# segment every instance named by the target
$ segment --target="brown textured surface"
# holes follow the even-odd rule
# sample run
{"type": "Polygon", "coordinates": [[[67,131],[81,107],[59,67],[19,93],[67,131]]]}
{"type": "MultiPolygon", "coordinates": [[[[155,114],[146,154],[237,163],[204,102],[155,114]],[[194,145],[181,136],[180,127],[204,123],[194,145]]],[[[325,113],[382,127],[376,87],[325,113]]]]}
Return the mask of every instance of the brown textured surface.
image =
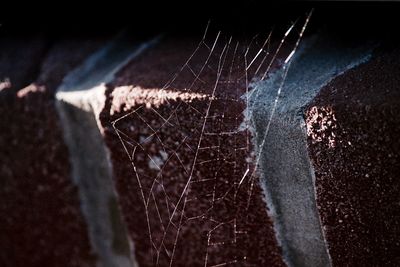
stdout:
{"type": "MultiPolygon", "coordinates": [[[[128,228],[130,236],[134,241],[136,258],[140,266],[196,266],[204,266],[207,253],[207,266],[221,265],[238,266],[283,266],[280,249],[277,245],[257,175],[250,178],[254,166],[248,163],[252,157],[251,136],[247,130],[237,131],[242,122],[245,100],[239,98],[246,90],[243,68],[244,46],[240,45],[234,58],[235,43],[231,43],[220,80],[206,120],[205,116],[215,83],[219,57],[225,41],[219,43],[203,73],[190,90],[190,86],[195,79],[187,67],[165,91],[160,90],[189,57],[197,44],[191,40],[178,40],[169,39],[143,54],[125,67],[118,75],[114,83],[108,86],[106,106],[101,115],[107,145],[110,151],[119,199],[128,228]],[[119,121],[115,126],[120,130],[126,146],[133,156],[134,170],[124,149],[112,127],[111,121],[137,109],[133,114],[119,121]],[[148,211],[151,239],[155,246],[151,247],[145,209],[137,176],[141,182],[145,199],[149,198],[148,211]],[[190,180],[186,202],[185,193],[168,228],[168,222],[188,179],[190,180]],[[157,160],[164,158],[160,171],[153,167],[150,157],[157,160]],[[171,259],[178,228],[179,234],[173,259],[171,259]],[[238,185],[248,167],[249,173],[240,186],[238,185]],[[208,244],[208,234],[214,228],[208,244]],[[150,189],[155,178],[155,182],[149,195],[150,189]],[[157,250],[160,254],[157,263],[157,250]],[[183,208],[185,212],[181,218],[183,208]]],[[[210,51],[203,45],[188,64],[196,74],[203,65],[210,51]]],[[[251,59],[257,49],[253,49],[249,55],[251,59]]]]}
{"type": "MultiPolygon", "coordinates": [[[[9,267],[30,266],[94,266],[95,258],[91,251],[86,225],[81,213],[77,189],[73,184],[70,177],[71,167],[69,161],[68,151],[63,141],[63,136],[54,104],[54,92],[66,73],[85,59],[98,45],[98,41],[60,41],[50,49],[48,53],[39,66],[40,74],[35,83],[21,89],[17,93],[0,92],[0,110],[2,117],[0,124],[0,197],[1,201],[0,208],[0,260],[1,266],[9,267]]],[[[12,69],[11,77],[19,69],[12,69]]],[[[23,62],[29,63],[30,58],[26,58],[23,62]]],[[[29,45],[22,49],[32,49],[29,45]]]]}
{"type": "Polygon", "coordinates": [[[334,266],[400,266],[400,260],[400,158],[399,154],[400,146],[400,115],[400,50],[382,53],[366,63],[336,78],[323,88],[319,94],[307,108],[306,118],[309,137],[308,142],[316,174],[317,196],[317,203],[334,266]]]}

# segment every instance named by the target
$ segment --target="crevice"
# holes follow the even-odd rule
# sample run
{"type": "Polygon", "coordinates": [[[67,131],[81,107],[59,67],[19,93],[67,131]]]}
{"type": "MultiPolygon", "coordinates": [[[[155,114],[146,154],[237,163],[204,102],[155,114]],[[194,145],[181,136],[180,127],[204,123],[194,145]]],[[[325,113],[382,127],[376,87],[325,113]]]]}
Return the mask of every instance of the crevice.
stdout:
{"type": "Polygon", "coordinates": [[[138,266],[132,257],[133,245],[128,237],[119,208],[112,175],[112,168],[99,125],[99,114],[105,101],[105,84],[113,80],[114,74],[130,60],[158,40],[157,38],[147,43],[143,43],[128,41],[125,37],[127,33],[122,33],[103,48],[94,53],[79,67],[65,77],[63,83],[58,89],[56,95],[56,105],[62,125],[65,141],[69,149],[70,159],[72,167],[72,179],[79,188],[82,210],[88,225],[92,245],[98,257],[97,267],[127,267],[138,266]]]}
{"type": "Polygon", "coordinates": [[[316,204],[315,193],[315,183],[312,172],[304,129],[301,109],[314,98],[321,88],[337,75],[367,60],[370,56],[372,46],[361,46],[345,44],[339,44],[332,46],[332,40],[323,35],[317,35],[309,38],[303,43],[299,52],[294,56],[292,65],[285,78],[285,68],[272,73],[268,79],[254,84],[252,88],[257,88],[257,98],[251,99],[251,120],[254,124],[255,147],[259,150],[260,162],[259,169],[270,210],[270,214],[273,219],[278,241],[282,247],[285,260],[289,266],[330,266],[331,263],[316,204]],[[271,124],[266,137],[266,118],[270,118],[271,124]],[[276,106],[275,114],[271,117],[274,100],[278,101],[276,106]],[[280,94],[277,99],[277,90],[280,94]]]}

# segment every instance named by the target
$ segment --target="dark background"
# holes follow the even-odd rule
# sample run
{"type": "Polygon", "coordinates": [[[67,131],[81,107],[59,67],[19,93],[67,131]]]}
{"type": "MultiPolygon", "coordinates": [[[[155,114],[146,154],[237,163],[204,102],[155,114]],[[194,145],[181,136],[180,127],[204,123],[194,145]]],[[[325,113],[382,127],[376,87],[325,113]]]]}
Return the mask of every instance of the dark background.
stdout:
{"type": "Polygon", "coordinates": [[[314,7],[314,13],[308,31],[311,32],[322,27],[332,32],[336,32],[342,35],[355,37],[363,35],[377,35],[384,38],[395,39],[398,34],[400,4],[391,2],[335,2],[271,1],[148,1],[107,1],[87,2],[83,1],[53,1],[48,3],[32,1],[26,3],[12,2],[0,4],[0,37],[15,36],[27,36],[38,33],[50,37],[71,36],[89,38],[93,36],[108,35],[126,27],[132,29],[138,34],[148,34],[152,32],[171,31],[184,35],[197,34],[204,30],[209,20],[213,26],[222,30],[228,34],[239,34],[252,35],[256,33],[269,31],[273,26],[277,31],[286,29],[297,19],[304,19],[307,13],[314,7]]]}

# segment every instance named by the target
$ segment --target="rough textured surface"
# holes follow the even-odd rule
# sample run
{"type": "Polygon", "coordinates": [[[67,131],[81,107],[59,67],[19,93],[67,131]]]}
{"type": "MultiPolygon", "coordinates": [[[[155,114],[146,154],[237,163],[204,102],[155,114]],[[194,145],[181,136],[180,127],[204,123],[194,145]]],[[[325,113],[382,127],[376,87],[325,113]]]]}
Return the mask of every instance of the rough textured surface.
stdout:
{"type": "Polygon", "coordinates": [[[66,76],[63,83],[58,89],[56,96],[57,100],[56,105],[62,124],[65,140],[69,149],[72,166],[72,178],[79,189],[79,193],[82,206],[82,210],[88,225],[90,239],[98,258],[98,266],[115,267],[135,266],[124,225],[120,214],[115,192],[115,188],[112,179],[112,168],[107,150],[98,125],[98,116],[105,103],[104,84],[111,81],[116,71],[145,47],[137,42],[129,41],[124,37],[128,34],[123,34],[109,42],[103,47],[86,59],[84,63],[66,76]]]}
{"type": "Polygon", "coordinates": [[[399,176],[400,124],[399,110],[400,106],[400,69],[399,50],[386,49],[368,62],[337,77],[322,89],[318,96],[308,105],[305,115],[307,124],[309,152],[315,167],[317,199],[318,207],[334,266],[398,266],[400,262],[400,196],[399,192],[400,184],[399,176]]]}
{"type": "MultiPolygon", "coordinates": [[[[244,47],[240,45],[235,53],[235,42],[229,45],[227,59],[222,52],[226,43],[220,40],[206,63],[212,44],[207,47],[203,43],[186,66],[175,77],[174,70],[185,63],[197,44],[191,40],[177,40],[169,39],[134,60],[118,74],[115,81],[108,85],[106,106],[100,117],[103,126],[107,145],[110,149],[119,200],[131,238],[135,243],[135,255],[140,266],[238,266],[284,266],[276,241],[271,221],[268,217],[263,195],[257,176],[253,173],[251,136],[249,130],[238,130],[244,119],[245,101],[239,97],[246,92],[246,83],[243,74],[243,65],[231,63],[236,54],[243,57],[244,47]],[[217,75],[219,69],[223,69],[218,84],[217,75]],[[193,75],[201,72],[197,80],[193,75]],[[168,83],[172,76],[176,78],[168,83]]],[[[243,62],[243,58],[236,58],[237,62],[243,62]]]]}
{"type": "Polygon", "coordinates": [[[130,266],[130,253],[129,244],[126,238],[126,233],[121,220],[114,192],[114,186],[111,180],[111,174],[110,167],[104,147],[102,138],[93,113],[81,109],[73,105],[63,104],[58,104],[63,106],[59,108],[59,112],[64,130],[64,134],[71,158],[74,183],[79,189],[82,212],[85,217],[89,235],[93,249],[97,256],[99,266],[110,267],[121,267],[130,266]]]}
{"type": "Polygon", "coordinates": [[[320,88],[326,84],[337,75],[359,64],[368,58],[370,50],[370,46],[359,46],[339,43],[322,34],[304,40],[293,61],[271,75],[268,80],[257,82],[251,85],[255,88],[251,92],[249,114],[255,128],[255,139],[263,181],[274,221],[278,239],[282,246],[285,259],[292,266],[329,266],[330,262],[320,224],[315,200],[313,171],[307,154],[306,135],[302,113],[302,109],[319,92],[320,88]]]}
{"type": "Polygon", "coordinates": [[[297,36],[290,35],[288,49],[284,48],[272,67],[281,66],[264,81],[251,78],[263,74],[272,54],[263,61],[267,48],[276,48],[279,42],[260,48],[263,42],[255,36],[250,43],[237,42],[218,33],[202,41],[192,55],[196,43],[191,37],[169,37],[154,48],[147,42],[137,44],[120,39],[92,54],[99,42],[77,40],[53,40],[50,44],[37,39],[25,45],[19,39],[0,42],[0,199],[0,266],[77,266],[118,267],[135,265],[144,266],[329,266],[400,266],[400,205],[398,175],[399,171],[399,147],[400,51],[388,47],[377,49],[371,60],[372,43],[355,44],[349,40],[360,42],[352,33],[350,37],[318,34],[318,38],[308,39],[290,61],[285,60],[297,36]]]}
{"type": "MultiPolygon", "coordinates": [[[[77,65],[98,45],[94,42],[65,41],[54,45],[49,51],[40,68],[40,75],[35,79],[35,83],[21,89],[16,93],[9,93],[6,88],[0,94],[2,120],[0,126],[0,175],[1,179],[0,194],[1,203],[0,208],[0,245],[1,249],[0,260],[2,266],[94,266],[95,258],[91,251],[85,223],[81,214],[77,191],[70,178],[70,167],[67,148],[64,144],[59,122],[55,109],[53,92],[67,72],[77,65]]],[[[29,59],[25,59],[29,65],[29,59]]]]}

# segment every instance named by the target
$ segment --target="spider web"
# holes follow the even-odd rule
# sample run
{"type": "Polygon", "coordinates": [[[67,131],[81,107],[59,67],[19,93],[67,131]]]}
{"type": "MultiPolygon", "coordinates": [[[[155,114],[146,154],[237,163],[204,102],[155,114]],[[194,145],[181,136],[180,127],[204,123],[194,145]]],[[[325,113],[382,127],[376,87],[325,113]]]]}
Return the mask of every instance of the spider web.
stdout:
{"type": "MultiPolygon", "coordinates": [[[[203,266],[207,267],[228,266],[260,266],[275,261],[275,265],[283,265],[272,258],[280,251],[273,251],[270,240],[266,240],[262,228],[270,227],[258,180],[257,167],[285,79],[277,90],[274,104],[270,113],[260,147],[254,148],[252,140],[254,136],[251,121],[253,100],[257,98],[260,89],[252,84],[267,78],[272,69],[281,64],[285,71],[284,78],[311,16],[311,11],[306,18],[299,32],[295,32],[297,21],[290,26],[278,44],[271,42],[272,31],[263,40],[256,35],[247,45],[224,35],[220,32],[211,37],[208,24],[202,39],[185,62],[161,88],[144,88],[137,85],[115,88],[131,104],[125,104],[122,116],[120,111],[111,123],[131,170],[129,175],[120,173],[127,195],[120,197],[129,199],[128,203],[140,204],[144,214],[138,214],[132,219],[127,218],[129,230],[135,243],[137,260],[141,266],[203,266]],[[290,44],[291,48],[284,48],[291,33],[296,39],[290,44]],[[288,55],[284,61],[278,61],[283,55],[288,55]],[[146,242],[139,238],[147,235],[146,242]],[[262,221],[261,226],[257,221],[257,217],[262,221]]],[[[126,206],[124,213],[131,211],[126,206]]]]}

